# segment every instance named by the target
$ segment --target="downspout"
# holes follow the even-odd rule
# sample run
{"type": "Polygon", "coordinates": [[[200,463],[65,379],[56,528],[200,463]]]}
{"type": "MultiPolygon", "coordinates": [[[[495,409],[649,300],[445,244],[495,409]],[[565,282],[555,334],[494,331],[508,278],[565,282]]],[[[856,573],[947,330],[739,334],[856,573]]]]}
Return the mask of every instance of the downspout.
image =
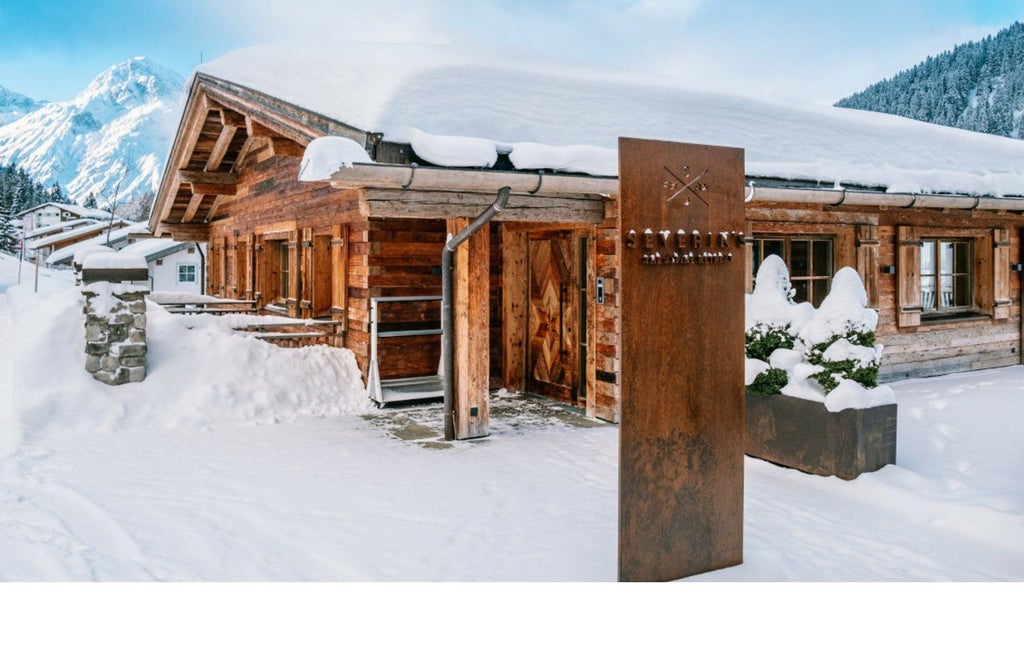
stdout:
{"type": "Polygon", "coordinates": [[[512,188],[504,185],[498,192],[495,201],[466,227],[447,240],[442,252],[441,264],[442,274],[442,347],[444,367],[443,372],[444,416],[444,439],[448,441],[455,440],[454,411],[454,382],[455,374],[454,313],[453,308],[454,290],[453,286],[454,254],[457,248],[479,229],[485,225],[506,206],[512,188]]]}
{"type": "Polygon", "coordinates": [[[200,271],[200,294],[205,296],[206,290],[205,282],[206,278],[206,260],[200,242],[196,241],[196,246],[197,249],[201,258],[200,271]]]}

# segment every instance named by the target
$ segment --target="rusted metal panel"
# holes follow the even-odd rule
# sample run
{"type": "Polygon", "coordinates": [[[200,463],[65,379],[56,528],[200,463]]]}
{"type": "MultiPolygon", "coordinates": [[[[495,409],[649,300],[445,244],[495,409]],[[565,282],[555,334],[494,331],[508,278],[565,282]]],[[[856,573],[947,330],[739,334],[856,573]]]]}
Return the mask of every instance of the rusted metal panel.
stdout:
{"type": "Polygon", "coordinates": [[[829,412],[822,403],[780,395],[748,394],[746,412],[748,441],[746,451],[748,455],[808,473],[851,480],[863,473],[875,471],[896,462],[897,406],[893,404],[864,409],[848,409],[838,412],[829,412]]]}
{"type": "Polygon", "coordinates": [[[621,191],[620,232],[621,384],[619,530],[619,579],[625,581],[670,580],[742,563],[744,419],[744,276],[746,261],[743,203],[743,150],[622,138],[619,147],[621,191]]]}

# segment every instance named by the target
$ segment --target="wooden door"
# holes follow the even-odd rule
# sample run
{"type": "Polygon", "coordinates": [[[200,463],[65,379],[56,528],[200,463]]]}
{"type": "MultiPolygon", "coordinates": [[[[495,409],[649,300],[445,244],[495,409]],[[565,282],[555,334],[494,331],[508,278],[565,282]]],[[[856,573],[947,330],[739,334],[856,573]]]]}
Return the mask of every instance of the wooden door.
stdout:
{"type": "Polygon", "coordinates": [[[531,232],[528,241],[529,275],[529,304],[526,387],[528,391],[567,403],[575,403],[578,398],[579,355],[578,324],[578,281],[572,232],[531,232]]]}

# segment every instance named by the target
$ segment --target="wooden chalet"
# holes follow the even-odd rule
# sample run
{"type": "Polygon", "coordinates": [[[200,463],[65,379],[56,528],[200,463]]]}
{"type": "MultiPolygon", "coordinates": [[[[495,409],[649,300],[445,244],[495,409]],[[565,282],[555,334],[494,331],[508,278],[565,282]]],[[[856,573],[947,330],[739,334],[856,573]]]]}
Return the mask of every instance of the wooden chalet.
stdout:
{"type": "MultiPolygon", "coordinates": [[[[149,222],[156,235],[208,243],[207,293],[226,298],[255,300],[260,310],[333,323],[337,345],[352,349],[367,381],[436,374],[440,356],[437,300],[440,293],[440,258],[445,239],[487,208],[502,185],[513,187],[509,204],[459,250],[456,269],[456,376],[461,437],[486,431],[488,389],[530,392],[577,406],[593,417],[617,422],[618,325],[617,262],[620,249],[616,178],[514,168],[504,155],[489,169],[431,165],[410,143],[392,141],[379,130],[302,105],[294,98],[231,79],[215,68],[196,73],[149,222]],[[373,162],[339,169],[329,181],[299,182],[298,175],[305,147],[322,136],[340,136],[358,142],[373,162]],[[378,328],[402,337],[373,339],[372,312],[378,328]],[[372,301],[401,297],[410,301],[372,301]]],[[[760,259],[778,253],[789,265],[798,299],[821,303],[833,274],[842,266],[856,267],[880,316],[878,338],[884,345],[883,380],[1021,364],[1021,231],[1024,226],[1024,194],[1007,197],[959,194],[890,193],[877,189],[750,173],[745,214],[748,291],[760,259]]],[[[652,296],[650,310],[679,310],[677,306],[660,306],[652,296]]]]}

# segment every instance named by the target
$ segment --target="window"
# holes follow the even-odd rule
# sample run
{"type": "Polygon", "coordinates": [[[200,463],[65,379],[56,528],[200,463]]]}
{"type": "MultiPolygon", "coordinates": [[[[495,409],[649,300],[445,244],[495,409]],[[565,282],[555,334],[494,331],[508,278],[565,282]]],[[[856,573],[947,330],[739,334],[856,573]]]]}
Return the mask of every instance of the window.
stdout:
{"type": "Polygon", "coordinates": [[[196,264],[178,264],[178,284],[195,283],[196,281],[196,264]]]}
{"type": "Polygon", "coordinates": [[[921,303],[924,312],[954,312],[973,308],[972,270],[973,266],[973,242],[969,240],[926,239],[922,241],[920,261],[921,303]]]}
{"type": "Polygon", "coordinates": [[[762,260],[773,253],[783,259],[790,271],[791,284],[795,291],[794,298],[796,302],[810,301],[817,308],[828,293],[834,271],[833,239],[789,236],[755,236],[753,255],[753,270],[755,278],[762,260]]]}

